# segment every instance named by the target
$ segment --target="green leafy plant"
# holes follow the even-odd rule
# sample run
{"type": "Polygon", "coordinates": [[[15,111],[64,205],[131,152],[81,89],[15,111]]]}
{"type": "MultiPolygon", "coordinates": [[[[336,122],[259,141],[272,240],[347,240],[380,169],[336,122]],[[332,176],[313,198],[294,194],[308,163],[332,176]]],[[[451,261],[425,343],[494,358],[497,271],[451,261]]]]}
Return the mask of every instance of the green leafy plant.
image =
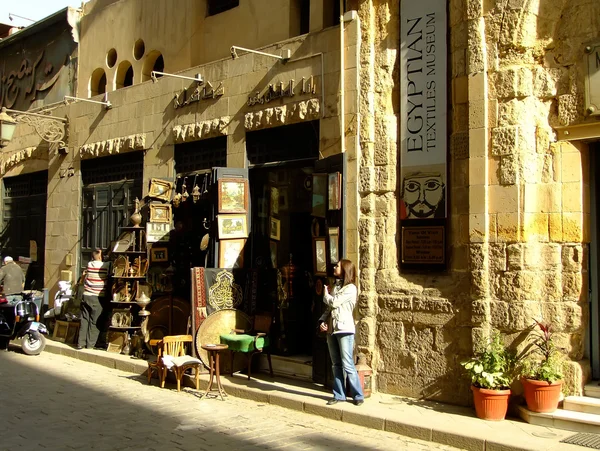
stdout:
{"type": "Polygon", "coordinates": [[[513,379],[516,359],[514,353],[505,347],[502,341],[499,333],[495,333],[484,347],[482,351],[476,354],[472,359],[461,364],[467,371],[471,378],[472,384],[479,388],[498,390],[508,389],[513,379]]]}
{"type": "Polygon", "coordinates": [[[553,339],[552,324],[535,320],[534,327],[538,327],[538,332],[532,343],[532,347],[523,359],[521,371],[521,375],[525,378],[553,383],[557,381],[562,380],[563,376],[562,368],[563,358],[553,339]]]}

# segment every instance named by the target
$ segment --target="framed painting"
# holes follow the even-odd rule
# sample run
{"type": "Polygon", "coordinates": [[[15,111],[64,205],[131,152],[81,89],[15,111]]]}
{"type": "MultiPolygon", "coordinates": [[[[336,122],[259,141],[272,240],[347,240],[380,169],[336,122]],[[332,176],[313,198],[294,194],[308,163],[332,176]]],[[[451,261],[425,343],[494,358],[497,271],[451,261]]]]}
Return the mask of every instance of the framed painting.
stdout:
{"type": "Polygon", "coordinates": [[[246,239],[233,239],[229,240],[223,240],[219,241],[219,268],[242,268],[244,259],[244,250],[246,239]]]}
{"type": "Polygon", "coordinates": [[[247,179],[242,179],[227,178],[218,180],[218,213],[245,213],[248,209],[248,197],[249,191],[247,179]]]}
{"type": "Polygon", "coordinates": [[[337,210],[341,209],[341,174],[342,173],[338,172],[328,174],[328,210],[337,210]]]}
{"type": "Polygon", "coordinates": [[[279,213],[279,189],[276,187],[272,186],[271,188],[270,186],[270,214],[273,215],[278,215],[279,213]]]}
{"type": "Polygon", "coordinates": [[[326,217],[326,206],[327,184],[327,174],[312,174],[312,215],[318,217],[326,217]]]}
{"type": "Polygon", "coordinates": [[[327,267],[326,244],[325,237],[317,237],[313,239],[313,255],[314,271],[314,275],[326,275],[327,271],[327,267]]]}
{"type": "Polygon", "coordinates": [[[269,235],[271,239],[279,241],[280,239],[280,220],[276,218],[272,217],[270,217],[269,235]]]}
{"type": "Polygon", "coordinates": [[[338,262],[340,258],[339,255],[339,227],[328,227],[329,247],[329,255],[331,264],[338,262]]]}
{"type": "Polygon", "coordinates": [[[247,227],[247,218],[245,214],[239,215],[218,215],[217,219],[219,239],[224,239],[247,238],[248,234],[247,227]]]}
{"type": "Polygon", "coordinates": [[[167,262],[168,260],[168,249],[165,247],[153,247],[150,251],[150,258],[152,262],[167,262]]]}
{"type": "Polygon", "coordinates": [[[150,207],[150,222],[159,223],[170,223],[172,218],[171,205],[169,204],[150,204],[149,209],[150,207]]]}
{"type": "Polygon", "coordinates": [[[172,191],[173,189],[173,184],[169,181],[158,179],[153,178],[150,182],[150,186],[148,196],[154,198],[169,201],[171,200],[172,191]]]}

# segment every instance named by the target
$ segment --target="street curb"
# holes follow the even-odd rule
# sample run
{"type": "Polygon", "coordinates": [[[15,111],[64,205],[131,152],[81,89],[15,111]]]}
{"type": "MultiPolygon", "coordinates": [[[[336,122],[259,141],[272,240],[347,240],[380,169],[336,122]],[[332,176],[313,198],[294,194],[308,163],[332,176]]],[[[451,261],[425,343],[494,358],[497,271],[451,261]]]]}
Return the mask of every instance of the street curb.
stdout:
{"type": "MultiPolygon", "coordinates": [[[[518,443],[514,437],[490,437],[482,428],[470,429],[468,435],[448,424],[423,425],[418,418],[392,418],[396,413],[359,411],[363,407],[357,407],[350,403],[339,403],[334,406],[328,406],[324,403],[332,396],[328,391],[307,390],[303,394],[299,389],[293,393],[278,391],[278,387],[259,387],[265,381],[243,378],[227,375],[220,378],[227,395],[274,405],[350,424],[393,433],[403,436],[471,451],[527,451],[570,450],[579,451],[580,447],[553,441],[542,446],[538,443],[518,443]]],[[[52,353],[139,375],[146,376],[148,362],[117,354],[110,354],[102,350],[75,350],[71,346],[47,340],[46,351],[52,353]]],[[[181,385],[195,389],[194,378],[186,374],[181,385]]],[[[205,390],[208,385],[208,373],[202,373],[200,379],[200,390],[205,390]]]]}

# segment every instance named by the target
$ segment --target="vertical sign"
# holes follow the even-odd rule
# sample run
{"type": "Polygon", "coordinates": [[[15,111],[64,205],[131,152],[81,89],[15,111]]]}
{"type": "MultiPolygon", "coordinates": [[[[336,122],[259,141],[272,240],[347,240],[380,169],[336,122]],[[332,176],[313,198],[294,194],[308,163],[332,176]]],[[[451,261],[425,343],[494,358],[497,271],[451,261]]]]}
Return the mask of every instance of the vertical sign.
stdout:
{"type": "Polygon", "coordinates": [[[401,73],[401,113],[400,117],[401,131],[401,219],[426,219],[446,217],[446,167],[447,145],[447,37],[446,0],[402,0],[400,13],[401,33],[400,37],[401,51],[400,67],[401,73]]]}

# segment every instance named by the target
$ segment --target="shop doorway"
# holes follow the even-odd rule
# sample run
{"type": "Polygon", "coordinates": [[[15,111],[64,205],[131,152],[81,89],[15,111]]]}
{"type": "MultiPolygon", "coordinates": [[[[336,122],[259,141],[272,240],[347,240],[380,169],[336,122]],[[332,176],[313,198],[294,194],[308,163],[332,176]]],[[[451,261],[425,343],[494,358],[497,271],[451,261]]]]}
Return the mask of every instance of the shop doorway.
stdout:
{"type": "Polygon", "coordinates": [[[16,261],[19,256],[30,257],[30,243],[35,240],[37,250],[37,261],[32,261],[27,268],[26,277],[26,284],[28,288],[32,280],[36,280],[38,288],[44,283],[44,268],[46,224],[46,211],[48,171],[43,171],[14,177],[3,178],[3,212],[2,217],[3,225],[0,237],[0,247],[2,251],[2,257],[10,254],[16,261]]]}
{"type": "Polygon", "coordinates": [[[312,178],[319,155],[319,121],[314,121],[248,133],[246,143],[250,169],[249,174],[251,213],[251,230],[250,245],[246,252],[247,267],[259,270],[263,274],[271,272],[274,281],[270,305],[259,305],[260,310],[271,310],[274,318],[271,330],[271,350],[274,357],[274,370],[281,374],[291,374],[312,380],[313,337],[316,331],[313,315],[317,308],[314,293],[313,240],[311,208],[312,194],[312,178]]]}

